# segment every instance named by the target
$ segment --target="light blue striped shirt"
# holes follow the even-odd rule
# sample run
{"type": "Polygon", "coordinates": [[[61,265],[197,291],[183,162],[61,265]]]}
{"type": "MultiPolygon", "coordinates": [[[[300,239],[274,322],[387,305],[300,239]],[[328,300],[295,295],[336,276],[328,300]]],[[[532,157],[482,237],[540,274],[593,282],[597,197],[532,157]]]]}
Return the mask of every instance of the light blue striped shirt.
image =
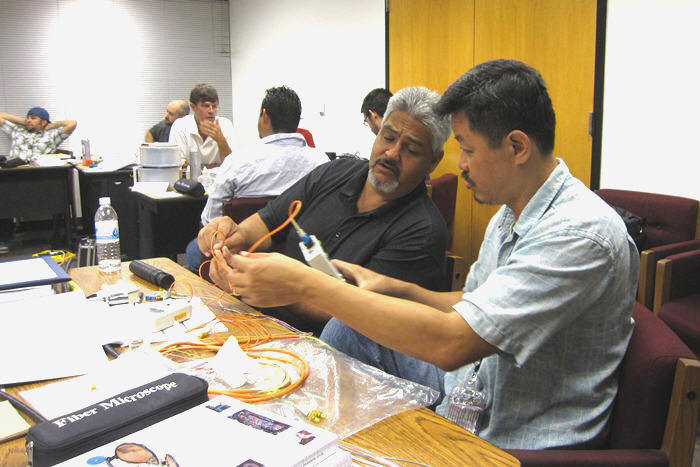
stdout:
{"type": "MultiPolygon", "coordinates": [[[[631,315],[639,272],[639,257],[621,219],[607,204],[571,175],[565,163],[558,159],[558,165],[526,206],[515,224],[513,211],[504,205],[489,222],[477,261],[470,268],[462,299],[454,308],[482,338],[498,348],[498,352],[484,359],[478,374],[479,384],[487,398],[487,407],[477,427],[478,435],[499,447],[533,449],[579,445],[594,445],[602,441],[607,432],[607,423],[617,389],[618,368],[626,350],[633,327],[631,315]]],[[[472,365],[467,365],[445,376],[446,395],[471,372],[472,365]]],[[[436,411],[446,415],[447,396],[436,411]]]]}

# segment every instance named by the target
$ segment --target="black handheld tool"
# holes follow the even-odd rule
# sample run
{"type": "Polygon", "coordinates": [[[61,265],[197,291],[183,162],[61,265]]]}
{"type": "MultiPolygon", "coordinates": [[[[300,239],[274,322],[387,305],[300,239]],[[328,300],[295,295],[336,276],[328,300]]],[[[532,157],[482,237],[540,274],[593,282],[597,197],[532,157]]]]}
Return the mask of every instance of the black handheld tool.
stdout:
{"type": "Polygon", "coordinates": [[[140,260],[135,260],[130,263],[129,270],[137,276],[164,289],[168,290],[175,280],[173,276],[160,269],[159,269],[140,260]]]}

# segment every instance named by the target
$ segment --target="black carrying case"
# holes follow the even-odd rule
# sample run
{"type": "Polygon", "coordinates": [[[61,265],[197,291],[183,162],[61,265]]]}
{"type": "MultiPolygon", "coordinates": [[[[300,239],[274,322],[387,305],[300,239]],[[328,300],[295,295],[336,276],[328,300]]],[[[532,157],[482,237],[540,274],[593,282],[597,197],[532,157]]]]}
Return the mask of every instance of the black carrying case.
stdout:
{"type": "Polygon", "coordinates": [[[31,427],[26,437],[26,446],[29,466],[36,467],[51,466],[137,431],[195,406],[208,400],[207,392],[208,384],[205,380],[181,373],[174,373],[165,377],[63,416],[31,427]]]}

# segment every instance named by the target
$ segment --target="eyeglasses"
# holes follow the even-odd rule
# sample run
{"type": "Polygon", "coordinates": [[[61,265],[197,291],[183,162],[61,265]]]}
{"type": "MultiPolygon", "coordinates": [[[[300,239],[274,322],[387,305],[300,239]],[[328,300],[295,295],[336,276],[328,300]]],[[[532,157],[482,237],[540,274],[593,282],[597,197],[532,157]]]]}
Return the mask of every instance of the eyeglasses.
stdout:
{"type": "Polygon", "coordinates": [[[363,120],[363,124],[364,126],[368,126],[368,123],[369,115],[365,115],[363,120]]]}
{"type": "Polygon", "coordinates": [[[119,445],[115,449],[115,455],[110,457],[104,458],[104,462],[110,467],[114,467],[110,461],[118,459],[130,464],[140,464],[157,465],[169,467],[180,467],[175,460],[170,454],[166,454],[164,460],[160,461],[153,451],[143,445],[134,443],[124,443],[119,445]]]}

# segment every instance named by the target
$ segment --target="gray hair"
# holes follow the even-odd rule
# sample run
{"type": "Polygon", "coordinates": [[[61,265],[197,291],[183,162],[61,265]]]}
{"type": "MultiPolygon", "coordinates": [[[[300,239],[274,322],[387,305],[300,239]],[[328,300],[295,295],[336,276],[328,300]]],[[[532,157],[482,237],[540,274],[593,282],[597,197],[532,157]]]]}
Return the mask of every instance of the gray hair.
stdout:
{"type": "Polygon", "coordinates": [[[398,110],[406,112],[413,118],[419,121],[426,126],[432,136],[432,149],[435,154],[442,151],[445,143],[451,134],[450,115],[440,116],[436,113],[434,109],[440,98],[439,94],[424,87],[420,86],[403,88],[393,95],[389,101],[383,120],[386,121],[393,111],[398,110]]]}

